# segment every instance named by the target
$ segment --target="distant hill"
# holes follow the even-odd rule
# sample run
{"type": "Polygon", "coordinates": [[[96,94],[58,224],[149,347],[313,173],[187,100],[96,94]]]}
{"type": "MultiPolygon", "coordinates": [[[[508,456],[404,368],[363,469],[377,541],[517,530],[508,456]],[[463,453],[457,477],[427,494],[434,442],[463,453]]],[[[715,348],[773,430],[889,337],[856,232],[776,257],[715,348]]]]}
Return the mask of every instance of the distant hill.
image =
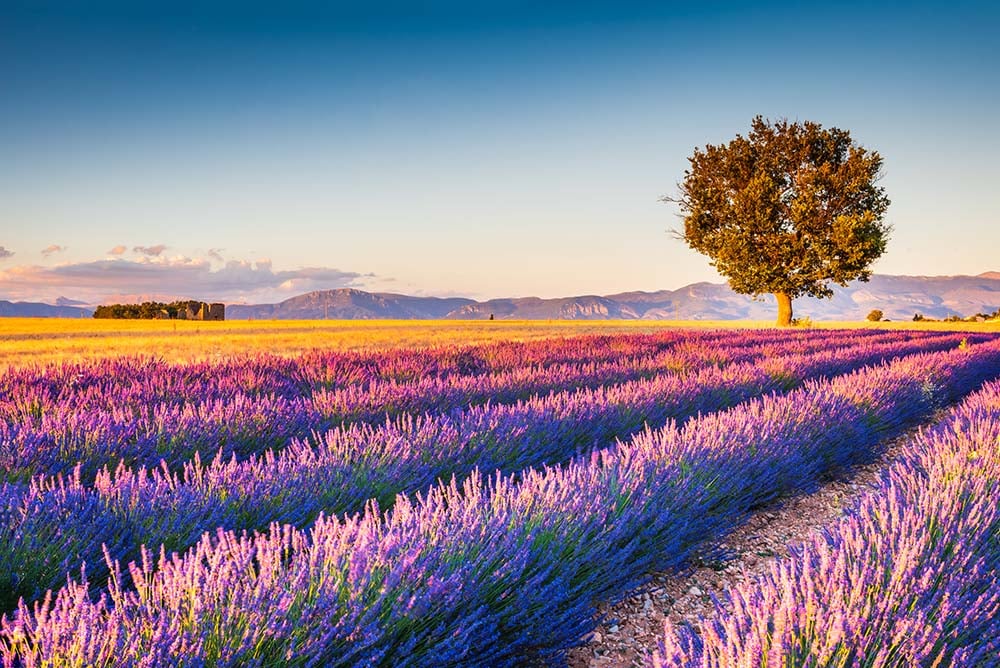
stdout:
{"type": "Polygon", "coordinates": [[[439,319],[448,317],[453,312],[467,305],[477,303],[470,299],[453,298],[418,297],[383,293],[370,293],[354,289],[344,289],[311,292],[274,304],[248,305],[226,305],[226,319],[439,319]]]}
{"type": "MultiPolygon", "coordinates": [[[[487,319],[492,313],[496,319],[544,319],[599,320],[603,319],[774,320],[777,311],[772,296],[766,295],[757,300],[733,292],[724,284],[699,282],[674,290],[628,292],[603,296],[591,295],[545,299],[535,297],[503,298],[481,301],[465,298],[420,297],[389,293],[372,293],[349,288],[310,292],[275,304],[227,305],[225,319],[487,319]]],[[[911,320],[916,312],[936,320],[952,315],[966,316],[981,312],[990,314],[1000,308],[1000,272],[988,272],[975,276],[906,276],[874,275],[869,283],[854,282],[845,288],[834,286],[834,297],[828,300],[801,298],[793,302],[796,317],[808,316],[815,320],[863,320],[872,309],[879,309],[891,320],[911,320]]],[[[94,310],[63,296],[55,304],[0,301],[0,317],[91,317],[94,310]]]]}
{"type": "Polygon", "coordinates": [[[66,305],[51,305],[43,303],[27,302],[13,302],[5,300],[0,300],[0,317],[56,317],[67,318],[92,317],[93,311],[92,309],[66,305]]]}
{"type": "MultiPolygon", "coordinates": [[[[631,292],[602,296],[591,295],[548,299],[532,297],[494,299],[482,302],[463,298],[416,297],[389,293],[370,293],[354,289],[341,289],[311,292],[274,304],[227,306],[226,319],[487,319],[492,313],[496,319],[568,319],[572,320],[641,319],[727,320],[732,319],[772,320],[775,316],[774,300],[769,294],[756,300],[735,293],[724,284],[700,282],[677,289],[652,292],[631,292]]],[[[932,319],[1000,310],[1000,272],[988,272],[977,276],[902,276],[874,275],[869,283],[854,282],[845,288],[833,286],[835,294],[829,301],[802,297],[794,302],[795,316],[808,316],[816,320],[863,320],[872,309],[879,309],[891,320],[910,320],[916,312],[932,319]]]]}

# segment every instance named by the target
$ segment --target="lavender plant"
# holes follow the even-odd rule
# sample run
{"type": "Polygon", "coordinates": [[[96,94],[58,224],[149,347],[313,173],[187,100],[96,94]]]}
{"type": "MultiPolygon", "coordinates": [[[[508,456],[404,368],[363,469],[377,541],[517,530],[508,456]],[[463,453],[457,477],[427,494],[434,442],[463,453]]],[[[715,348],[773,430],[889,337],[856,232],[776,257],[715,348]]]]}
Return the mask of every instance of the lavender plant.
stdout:
{"type": "MultiPolygon", "coordinates": [[[[33,474],[68,474],[77,464],[88,482],[102,466],[156,466],[162,459],[175,469],[198,453],[209,458],[219,451],[241,457],[286,445],[290,440],[345,423],[380,422],[391,416],[448,411],[487,401],[511,402],[549,391],[596,387],[736,361],[755,359],[775,349],[748,345],[740,337],[732,336],[715,349],[660,353],[650,358],[570,366],[556,364],[475,375],[431,376],[408,382],[376,379],[327,391],[321,384],[301,386],[310,366],[280,373],[291,378],[285,392],[267,393],[283,384],[264,380],[271,361],[248,360],[249,369],[240,364],[221,365],[216,377],[203,365],[159,368],[163,373],[152,377],[138,373],[136,383],[125,392],[122,381],[139,361],[103,362],[94,370],[66,375],[78,366],[64,365],[52,373],[14,374],[0,403],[0,471],[7,480],[26,480],[33,474]],[[252,388],[248,393],[241,390],[244,382],[252,388]]],[[[828,341],[789,339],[785,345],[800,345],[804,351],[838,341],[843,334],[832,334],[828,341]]]]}
{"type": "MultiPolygon", "coordinates": [[[[145,395],[126,395],[119,403],[114,397],[115,384],[88,385],[84,395],[104,404],[114,404],[111,409],[92,408],[86,399],[78,406],[78,393],[68,390],[66,400],[40,404],[17,395],[0,410],[0,476],[9,481],[27,481],[33,474],[68,475],[79,465],[82,478],[89,483],[100,468],[124,465],[154,467],[164,461],[174,471],[198,454],[205,460],[220,452],[241,458],[287,445],[291,439],[347,423],[382,423],[387,417],[428,412],[447,412],[485,401],[515,401],[563,386],[590,389],[628,377],[646,377],[650,367],[629,368],[612,365],[599,370],[578,367],[517,371],[442,379],[433,377],[413,382],[375,381],[362,386],[347,386],[331,392],[320,388],[308,396],[252,395],[232,390],[233,383],[224,384],[228,392],[196,401],[149,403],[145,395]]],[[[657,375],[731,362],[754,359],[775,349],[744,346],[734,334],[727,345],[708,351],[692,351],[651,364],[667,367],[657,375]]],[[[808,344],[792,336],[787,344],[805,351],[833,347],[845,336],[842,332],[814,337],[808,344]]],[[[914,346],[922,342],[942,348],[954,346],[953,335],[913,338],[914,346]]],[[[166,378],[168,388],[181,381],[166,378]]]]}
{"type": "Polygon", "coordinates": [[[653,667],[820,666],[827,668],[855,666],[1000,666],[1000,586],[995,575],[1000,566],[1000,509],[995,500],[1000,481],[1000,383],[992,381],[932,428],[911,441],[885,474],[878,489],[866,496],[843,520],[809,542],[791,557],[777,562],[767,575],[730,590],[702,622],[700,635],[688,627],[667,626],[664,639],[652,659],[653,667]]]}
{"type": "Polygon", "coordinates": [[[811,378],[842,373],[860,365],[940,344],[920,340],[839,348],[809,355],[787,355],[756,364],[734,364],[721,369],[709,368],[690,376],[670,376],[587,392],[561,393],[511,405],[474,407],[455,415],[404,418],[375,427],[341,427],[315,439],[242,461],[217,457],[206,466],[197,457],[178,474],[167,468],[130,470],[123,467],[99,472],[92,486],[82,484],[78,470],[71,478],[35,478],[30,485],[0,486],[0,500],[10,541],[0,554],[0,610],[10,610],[21,596],[33,600],[60,583],[83,562],[90,564],[90,580],[100,582],[107,576],[100,548],[104,543],[108,554],[125,562],[139,558],[142,545],[169,551],[187,549],[210,529],[263,530],[273,521],[305,526],[320,513],[359,512],[370,499],[387,509],[398,495],[424,490],[440,479],[469,476],[475,470],[514,473],[527,467],[561,462],[576,454],[613,443],[647,426],[661,426],[671,419],[682,421],[701,412],[711,412],[768,392],[784,391],[811,378]],[[34,543],[37,536],[59,536],[41,548],[34,543]],[[67,523],[68,513],[82,513],[84,523],[67,523]]]}
{"type": "Polygon", "coordinates": [[[321,516],[308,532],[275,523],[261,535],[221,531],[206,534],[189,553],[145,557],[129,567],[131,585],[125,585],[119,565],[109,558],[113,576],[106,592],[92,598],[86,579],[71,583],[32,609],[24,605],[1,625],[0,650],[7,665],[330,665],[516,665],[557,659],[593,626],[596,601],[613,600],[644,581],[649,570],[680,566],[698,544],[730,527],[753,507],[783,492],[812,484],[832,469],[868,457],[883,439],[930,415],[939,402],[951,402],[1000,370],[1000,341],[965,349],[918,355],[830,380],[812,382],[788,395],[760,397],[736,408],[643,433],[616,448],[596,451],[558,468],[549,467],[435,486],[412,499],[402,498],[384,515],[374,502],[362,513],[345,517],[321,516]]]}

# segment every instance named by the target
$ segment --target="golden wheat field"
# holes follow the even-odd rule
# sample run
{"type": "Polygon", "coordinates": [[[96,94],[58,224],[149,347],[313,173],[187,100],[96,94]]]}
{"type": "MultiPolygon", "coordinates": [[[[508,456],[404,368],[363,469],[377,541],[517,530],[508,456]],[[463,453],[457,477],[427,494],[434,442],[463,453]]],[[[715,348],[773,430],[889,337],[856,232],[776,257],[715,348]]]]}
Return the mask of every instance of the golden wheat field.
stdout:
{"type": "MultiPolygon", "coordinates": [[[[397,347],[416,348],[449,345],[470,345],[501,340],[525,340],[601,333],[648,332],[677,327],[719,328],[765,328],[774,326],[772,322],[754,321],[461,321],[406,321],[396,320],[350,321],[235,321],[215,322],[33,318],[0,319],[0,367],[80,361],[119,356],[151,356],[174,362],[214,359],[251,352],[266,352],[287,356],[318,348],[346,350],[358,350],[397,347]]],[[[818,328],[853,328],[864,327],[975,331],[1000,331],[1000,323],[888,322],[818,322],[811,325],[818,328]]]]}

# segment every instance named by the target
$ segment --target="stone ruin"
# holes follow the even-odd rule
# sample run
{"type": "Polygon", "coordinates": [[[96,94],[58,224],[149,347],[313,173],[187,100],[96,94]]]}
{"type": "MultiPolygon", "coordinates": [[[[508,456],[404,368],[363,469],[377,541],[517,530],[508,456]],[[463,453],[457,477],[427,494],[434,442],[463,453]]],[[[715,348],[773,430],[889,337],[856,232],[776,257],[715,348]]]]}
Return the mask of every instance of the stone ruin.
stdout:
{"type": "Polygon", "coordinates": [[[189,301],[177,310],[177,319],[189,320],[212,321],[225,321],[225,305],[222,303],[209,303],[194,301],[189,301]]]}

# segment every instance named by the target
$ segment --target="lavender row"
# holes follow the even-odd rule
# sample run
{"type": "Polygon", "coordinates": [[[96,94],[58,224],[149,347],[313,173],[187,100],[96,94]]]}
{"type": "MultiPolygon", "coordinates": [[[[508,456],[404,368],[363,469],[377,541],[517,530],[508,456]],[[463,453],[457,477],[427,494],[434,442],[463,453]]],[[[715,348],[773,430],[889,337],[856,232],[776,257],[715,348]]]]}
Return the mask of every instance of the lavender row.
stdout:
{"type": "MultiPolygon", "coordinates": [[[[229,401],[238,396],[275,396],[285,399],[309,397],[314,391],[375,383],[403,384],[425,379],[522,371],[558,370],[553,366],[593,368],[607,362],[641,364],[681,343],[689,345],[678,332],[624,337],[594,337],[584,340],[553,339],[527,344],[501,343],[486,347],[451,347],[428,350],[392,350],[362,353],[314,351],[293,359],[264,354],[240,356],[219,361],[174,365],[160,360],[137,357],[12,369],[0,377],[0,419],[8,422],[31,421],[54,411],[75,411],[114,410],[123,406],[180,405],[201,402],[229,401]],[[587,344],[593,346],[595,354],[587,357],[587,344]],[[513,351],[525,355],[514,363],[513,351]]],[[[705,341],[716,340],[700,334],[705,341]]]]}
{"type": "Polygon", "coordinates": [[[87,582],[71,583],[31,611],[25,606],[1,624],[0,651],[7,666],[68,665],[281,665],[506,666],[556,660],[594,626],[597,601],[615,599],[646,581],[648,571],[680,566],[697,544],[728,529],[751,508],[786,491],[810,485],[830,470],[869,455],[879,442],[967,392],[1000,370],[1000,342],[969,349],[915,356],[825,382],[815,382],[786,396],[758,398],[738,408],[693,419],[684,426],[648,431],[613,450],[600,451],[561,467],[437,486],[415,500],[400,498],[388,514],[373,504],[362,514],[343,518],[321,517],[308,533],[277,523],[262,535],[217,531],[184,555],[148,555],[129,568],[134,587],[125,587],[116,563],[108,591],[93,601],[87,582]]]}
{"type": "MultiPolygon", "coordinates": [[[[330,391],[317,387],[296,397],[244,393],[236,389],[223,396],[152,403],[144,400],[142,387],[134,394],[114,395],[114,388],[90,386],[82,402],[79,394],[64,403],[23,396],[4,402],[0,434],[6,450],[0,451],[0,465],[12,480],[38,472],[57,472],[84,460],[90,469],[114,462],[115,454],[134,464],[155,464],[159,457],[181,452],[182,461],[199,448],[252,452],[283,445],[291,438],[347,422],[377,421],[410,411],[447,410],[497,397],[501,400],[514,400],[564,387],[590,387],[719,363],[726,351],[700,357],[668,352],[652,357],[574,366],[562,365],[542,369],[530,368],[493,374],[443,379],[432,377],[409,383],[377,382],[330,391]],[[40,455],[55,449],[59,459],[48,464],[56,468],[36,468],[40,455]],[[102,458],[102,450],[113,455],[110,460],[102,458]],[[152,460],[142,454],[152,450],[152,460]]],[[[741,347],[734,354],[735,359],[754,358],[760,353],[741,347]]]]}
{"type": "Polygon", "coordinates": [[[188,364],[172,364],[161,360],[141,358],[117,358],[98,361],[11,369],[0,377],[0,398],[36,405],[35,410],[44,410],[51,404],[64,405],[70,403],[80,409],[109,408],[109,401],[120,403],[153,403],[224,399],[238,393],[287,397],[308,396],[316,388],[330,389],[386,381],[405,383],[422,379],[495,373],[527,368],[546,369],[553,366],[591,364],[650,357],[679,346],[726,346],[737,337],[745,346],[783,341],[790,337],[764,331],[738,337],[732,332],[689,332],[671,331],[654,334],[579,337],[568,339],[550,339],[528,343],[502,342],[489,345],[412,350],[393,349],[367,352],[313,351],[295,358],[259,354],[188,364]]]}
{"type": "MultiPolygon", "coordinates": [[[[595,387],[624,378],[648,376],[661,366],[670,369],[695,369],[729,360],[756,359],[758,355],[828,347],[845,340],[844,333],[831,333],[808,340],[794,339],[765,348],[744,346],[738,337],[730,338],[730,346],[708,351],[687,350],[649,359],[649,363],[570,367],[444,379],[430,378],[412,383],[385,382],[313,392],[312,397],[289,399],[278,396],[235,395],[226,400],[208,400],[183,405],[126,403],[112,410],[52,410],[37,417],[0,423],[0,474],[9,481],[25,480],[36,474],[68,474],[79,465],[83,479],[89,481],[104,466],[155,466],[162,460],[175,469],[198,454],[207,459],[219,452],[241,458],[285,445],[291,440],[346,423],[379,423],[392,416],[430,412],[447,412],[485,401],[512,401],[558,387],[595,387]]],[[[960,335],[953,335],[912,339],[936,346],[956,345],[960,335]]]]}
{"type": "Polygon", "coordinates": [[[843,520],[792,556],[776,564],[767,576],[732,589],[703,623],[700,636],[687,627],[669,627],[652,665],[724,668],[752,665],[764,668],[791,666],[941,666],[1000,666],[1000,584],[995,577],[1000,568],[1000,506],[996,502],[1000,479],[1000,383],[993,382],[973,396],[931,432],[922,434],[889,469],[878,490],[869,495],[843,520]]]}
{"type": "MultiPolygon", "coordinates": [[[[495,344],[492,351],[474,347],[425,351],[385,351],[367,354],[315,351],[293,359],[263,354],[242,356],[217,362],[174,364],[142,358],[115,358],[92,363],[74,363],[14,369],[0,376],[0,420],[11,422],[32,420],[52,411],[113,410],[120,407],[232,400],[236,395],[275,396],[287,399],[307,397],[317,390],[331,390],[354,386],[363,390],[370,385],[392,387],[421,381],[494,374],[538,374],[548,370],[552,377],[570,382],[569,373],[596,372],[605,366],[651,374],[670,362],[669,352],[680,352],[683,359],[693,353],[704,355],[704,350],[764,347],[793,344],[812,345],[814,337],[766,330],[755,332],[677,332],[625,337],[595,336],[569,340],[553,339],[532,343],[518,363],[487,358],[518,344],[495,344]],[[565,347],[572,342],[572,356],[565,347]]],[[[829,337],[856,340],[884,340],[892,334],[871,332],[830,332],[829,337]]],[[[550,391],[552,384],[541,384],[534,392],[550,391]]],[[[938,336],[932,333],[918,333],[913,338],[938,336]]],[[[503,383],[493,379],[492,384],[502,391],[503,383]]]]}
{"type": "Polygon", "coordinates": [[[123,358],[103,361],[67,375],[66,364],[50,373],[29,374],[22,370],[14,372],[23,376],[0,393],[0,419],[10,422],[39,420],[46,413],[61,412],[111,411],[126,406],[176,406],[201,402],[230,401],[239,396],[272,396],[290,400],[310,397],[316,391],[340,390],[353,386],[356,391],[364,392],[370,388],[391,388],[408,387],[428,382],[469,381],[476,377],[491,376],[490,382],[500,388],[516,379],[537,377],[543,383],[538,391],[546,391],[550,386],[544,378],[572,381],[574,376],[605,373],[654,373],[672,362],[671,350],[640,356],[623,355],[615,360],[585,361],[547,365],[528,365],[480,374],[428,375],[406,380],[372,378],[356,382],[331,383],[315,377],[319,373],[295,360],[263,355],[249,356],[216,364],[175,365],[139,358],[123,358]]]}
{"type": "Polygon", "coordinates": [[[304,526],[320,513],[359,512],[370,498],[387,508],[398,495],[426,489],[437,480],[470,475],[475,469],[508,473],[567,459],[641,430],[727,407],[767,392],[784,391],[811,378],[842,373],[862,365],[928,348],[928,340],[888,344],[869,343],[806,355],[797,355],[707,369],[689,376],[669,376],[585,392],[561,393],[510,405],[480,406],[452,415],[399,419],[376,426],[345,426],[281,450],[240,461],[218,457],[205,466],[196,458],[176,474],[168,468],[130,470],[121,466],[113,472],[99,471],[92,488],[82,484],[78,473],[68,480],[36,478],[30,486],[0,486],[0,522],[10,537],[9,548],[0,551],[0,571],[9,575],[0,581],[0,610],[10,610],[21,596],[31,600],[64,581],[67,573],[83,562],[91,564],[91,579],[103,579],[101,544],[116,560],[138,559],[141,545],[164,546],[169,552],[192,546],[205,531],[218,527],[235,530],[265,529],[272,521],[304,526]]]}

